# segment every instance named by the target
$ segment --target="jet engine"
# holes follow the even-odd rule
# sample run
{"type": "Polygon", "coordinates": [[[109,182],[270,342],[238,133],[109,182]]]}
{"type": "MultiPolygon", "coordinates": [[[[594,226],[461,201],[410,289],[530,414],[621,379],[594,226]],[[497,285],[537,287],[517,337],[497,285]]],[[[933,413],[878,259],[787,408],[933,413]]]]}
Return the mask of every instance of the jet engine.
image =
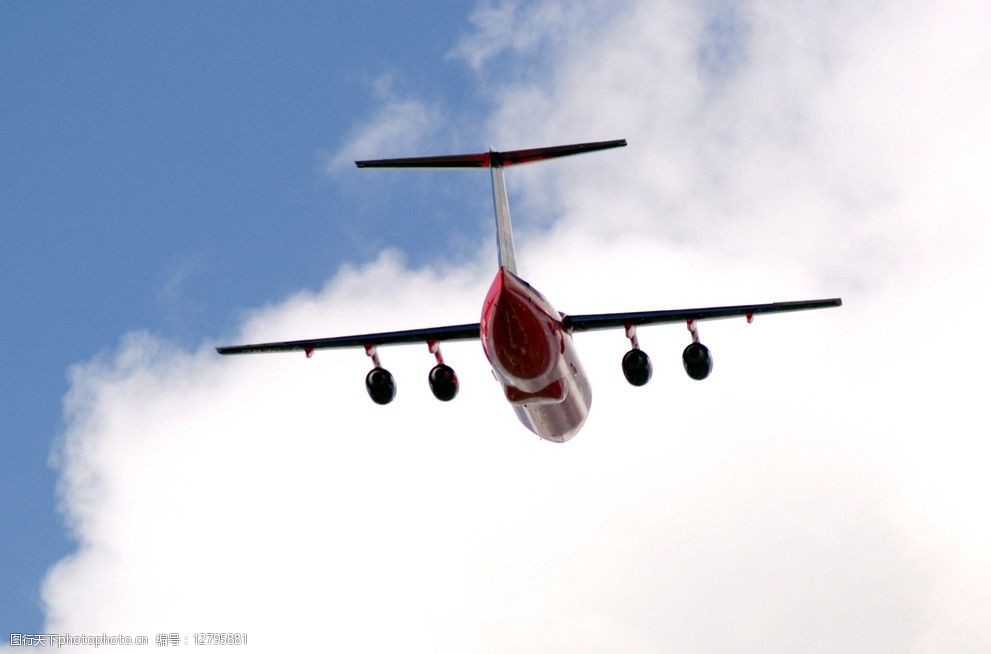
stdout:
{"type": "Polygon", "coordinates": [[[627,352],[622,359],[622,367],[625,378],[631,385],[638,386],[643,386],[649,381],[652,375],[652,366],[648,355],[637,347],[627,352]]]}
{"type": "Polygon", "coordinates": [[[693,379],[698,380],[703,380],[711,373],[713,365],[712,357],[708,348],[699,342],[693,342],[686,347],[683,353],[683,362],[686,373],[693,379]]]}
{"type": "Polygon", "coordinates": [[[428,376],[429,385],[433,394],[438,400],[445,401],[449,401],[457,395],[459,388],[458,378],[453,368],[445,364],[441,363],[431,369],[428,376]]]}
{"type": "Polygon", "coordinates": [[[392,374],[387,370],[381,367],[377,366],[367,373],[365,381],[366,388],[370,398],[376,403],[380,405],[384,405],[389,403],[394,399],[396,391],[396,385],[392,374]]]}

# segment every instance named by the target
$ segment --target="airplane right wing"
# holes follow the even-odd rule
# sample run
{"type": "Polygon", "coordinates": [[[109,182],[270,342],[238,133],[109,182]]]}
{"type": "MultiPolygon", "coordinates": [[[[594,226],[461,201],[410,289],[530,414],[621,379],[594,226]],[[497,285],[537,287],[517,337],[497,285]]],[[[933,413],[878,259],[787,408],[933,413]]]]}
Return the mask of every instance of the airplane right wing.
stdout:
{"type": "Polygon", "coordinates": [[[701,308],[594,314],[566,315],[562,319],[566,329],[570,331],[585,331],[605,328],[717,319],[744,316],[749,319],[758,314],[788,312],[841,306],[842,302],[840,298],[825,299],[701,308]]]}

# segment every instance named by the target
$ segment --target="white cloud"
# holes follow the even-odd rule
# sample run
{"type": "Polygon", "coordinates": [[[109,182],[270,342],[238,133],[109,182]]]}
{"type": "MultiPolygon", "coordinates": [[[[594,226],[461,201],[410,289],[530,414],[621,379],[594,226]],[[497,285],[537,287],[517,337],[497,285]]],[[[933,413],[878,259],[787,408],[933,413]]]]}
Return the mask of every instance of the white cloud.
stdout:
{"type": "Polygon", "coordinates": [[[542,53],[550,49],[580,44],[586,39],[592,40],[599,21],[607,20],[621,8],[617,6],[598,6],[594,3],[578,3],[555,0],[533,3],[523,3],[512,0],[505,0],[498,2],[480,2],[469,19],[474,30],[461,37],[449,53],[449,57],[463,60],[477,75],[506,75],[505,58],[524,56],[530,69],[540,68],[542,53]]]}
{"type": "Polygon", "coordinates": [[[438,105],[403,97],[394,90],[392,76],[385,75],[376,80],[374,86],[376,101],[381,105],[373,115],[361,121],[347,136],[344,144],[335,153],[323,152],[319,153],[325,172],[332,175],[351,167],[356,160],[392,156],[402,152],[419,152],[421,146],[435,136],[443,124],[443,113],[438,105]]]}
{"type": "MultiPolygon", "coordinates": [[[[565,312],[598,311],[843,294],[847,305],[835,311],[702,324],[702,338],[715,350],[716,370],[706,383],[690,382],[679,369],[684,328],[643,329],[640,341],[655,359],[655,379],[643,390],[625,386],[617,363],[626,346],[620,332],[576,336],[596,394],[585,430],[563,447],[538,441],[515,422],[474,343],[449,344],[444,352],[463,380],[462,395],[445,406],[431,399],[424,378],[431,362],[425,347],[387,348],[382,355],[400,384],[395,404],[374,408],[361,387],[367,364],[361,351],[221,360],[210,351],[184,352],[149,336],[132,335],[112,354],[73,370],[62,471],[64,501],[82,547],[52,570],[45,587],[50,632],[248,630],[252,649],[319,648],[346,651],[987,651],[991,532],[984,517],[989,491],[983,379],[989,358],[983,285],[989,277],[988,193],[980,175],[990,166],[984,5],[821,8],[759,3],[748,8],[738,64],[710,80],[698,66],[708,9],[647,2],[592,28],[552,2],[548,27],[529,25],[534,41],[552,26],[555,35],[538,64],[551,75],[534,83],[503,79],[490,127],[498,143],[527,145],[626,136],[629,148],[509,172],[516,221],[525,231],[517,240],[524,273],[565,312]]],[[[337,274],[319,294],[302,294],[248,318],[239,339],[287,338],[475,320],[495,255],[487,251],[462,268],[411,269],[395,254],[337,274]]]]}

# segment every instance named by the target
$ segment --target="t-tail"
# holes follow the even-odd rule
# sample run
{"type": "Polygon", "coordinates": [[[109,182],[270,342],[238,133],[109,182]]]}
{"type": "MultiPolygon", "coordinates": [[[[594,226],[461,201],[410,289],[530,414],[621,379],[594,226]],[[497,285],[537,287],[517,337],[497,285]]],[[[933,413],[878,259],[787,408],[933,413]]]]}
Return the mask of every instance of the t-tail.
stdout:
{"type": "Polygon", "coordinates": [[[502,168],[559,157],[625,146],[625,139],[500,152],[494,149],[481,153],[355,161],[358,168],[373,167],[419,168],[490,168],[496,221],[499,265],[516,275],[516,264],[508,197],[502,168]]]}

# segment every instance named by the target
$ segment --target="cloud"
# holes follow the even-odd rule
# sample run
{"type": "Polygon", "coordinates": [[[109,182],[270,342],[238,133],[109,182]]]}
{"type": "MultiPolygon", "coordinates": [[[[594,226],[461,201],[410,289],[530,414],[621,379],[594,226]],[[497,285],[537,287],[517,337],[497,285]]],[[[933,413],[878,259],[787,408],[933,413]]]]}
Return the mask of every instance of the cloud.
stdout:
{"type": "Polygon", "coordinates": [[[572,45],[580,33],[611,13],[609,9],[597,9],[591,3],[567,3],[556,1],[529,3],[502,1],[503,2],[481,2],[469,18],[473,30],[461,38],[448,54],[450,58],[463,60],[476,74],[483,75],[504,73],[502,57],[523,56],[531,65],[540,63],[539,55],[548,48],[567,44],[572,45]]]}
{"type": "Polygon", "coordinates": [[[325,172],[332,175],[352,166],[355,160],[391,156],[399,152],[419,151],[439,130],[443,123],[443,113],[439,107],[417,100],[402,97],[395,92],[392,77],[385,75],[375,81],[374,88],[377,101],[381,106],[375,113],[352,130],[345,139],[345,143],[333,153],[327,152],[319,153],[325,172]]]}
{"type": "Polygon", "coordinates": [[[673,242],[742,255],[757,232],[774,241],[764,254],[787,259],[794,249],[825,267],[836,261],[832,275],[842,276],[851,257],[877,266],[865,272],[871,279],[883,276],[892,264],[911,268],[918,256],[926,256],[934,239],[945,244],[936,256],[986,233],[980,210],[987,206],[987,193],[978,206],[958,207],[956,198],[983,194],[975,172],[987,151],[987,129],[980,117],[989,106],[976,63],[987,55],[987,46],[971,32],[978,7],[947,12],[930,21],[925,5],[892,5],[867,16],[857,5],[811,9],[759,4],[737,19],[745,36],[738,58],[745,60],[730,78],[708,76],[700,60],[718,37],[706,30],[707,12],[676,3],[645,3],[605,24],[592,44],[562,43],[551,53],[555,75],[542,85],[506,83],[491,123],[501,142],[627,137],[636,153],[610,153],[609,173],[583,160],[526,172],[528,195],[543,197],[542,210],[590,218],[583,223],[606,232],[625,227],[661,231],[673,242]],[[948,233],[946,222],[933,220],[931,212],[947,205],[971,214],[954,217],[948,233]],[[886,217],[902,216],[893,234],[880,234],[886,217]],[[601,205],[593,201],[604,185],[612,195],[601,205]],[[937,175],[948,183],[937,186],[927,180],[937,175]],[[920,192],[945,194],[940,197],[916,197],[920,192]],[[911,27],[931,22],[925,31],[911,27]]]}
{"type": "MultiPolygon", "coordinates": [[[[988,649],[991,531],[983,517],[991,486],[983,469],[991,451],[982,428],[988,309],[980,303],[988,273],[987,192],[980,176],[989,164],[987,45],[978,28],[989,16],[979,3],[932,10],[925,4],[824,8],[755,4],[736,16],[734,65],[712,73],[713,5],[637,3],[596,26],[552,3],[531,9],[556,18],[520,26],[547,48],[499,55],[538,58],[541,80],[490,77],[494,54],[477,58],[481,81],[496,98],[489,126],[499,143],[541,144],[626,136],[630,148],[509,171],[523,272],[563,311],[583,312],[844,295],[841,310],[703,324],[700,333],[717,358],[712,379],[693,383],[679,370],[684,328],[643,329],[639,339],[655,361],[655,379],[642,390],[625,386],[617,362],[627,346],[620,332],[575,336],[596,395],[588,424],[573,441],[559,447],[529,436],[505,406],[476,343],[448,344],[444,354],[462,378],[462,393],[450,404],[434,402],[424,380],[432,360],[424,347],[385,348],[381,354],[400,384],[397,401],[384,409],[370,404],[361,385],[367,362],[361,351],[224,359],[142,334],[127,335],[113,353],[73,368],[59,463],[63,504],[81,547],[51,570],[44,589],[49,632],[248,631],[252,649],[455,651],[982,651],[988,649]]],[[[495,256],[487,250],[463,266],[410,268],[396,252],[338,273],[320,293],[303,293],[250,315],[233,340],[287,338],[475,320],[495,256]]],[[[528,16],[510,5],[486,5],[521,22],[528,16]]]]}

